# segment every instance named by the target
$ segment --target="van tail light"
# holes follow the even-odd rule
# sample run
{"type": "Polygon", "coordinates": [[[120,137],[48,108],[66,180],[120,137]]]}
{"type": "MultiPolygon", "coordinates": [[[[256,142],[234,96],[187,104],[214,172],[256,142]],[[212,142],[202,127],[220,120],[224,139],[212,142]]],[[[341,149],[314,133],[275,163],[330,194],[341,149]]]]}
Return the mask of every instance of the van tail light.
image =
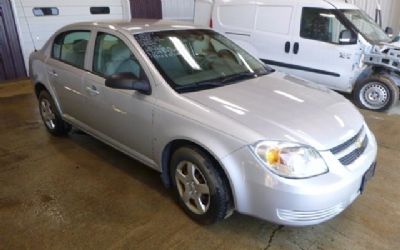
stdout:
{"type": "Polygon", "coordinates": [[[211,18],[209,21],[209,27],[212,28],[213,28],[213,20],[211,18]]]}

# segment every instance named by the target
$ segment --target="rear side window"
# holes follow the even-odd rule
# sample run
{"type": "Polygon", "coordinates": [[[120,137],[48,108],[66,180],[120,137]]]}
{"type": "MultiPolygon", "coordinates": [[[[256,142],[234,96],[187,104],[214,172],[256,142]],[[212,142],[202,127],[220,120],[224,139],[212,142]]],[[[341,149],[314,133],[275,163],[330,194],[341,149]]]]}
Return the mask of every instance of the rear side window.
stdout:
{"type": "Polygon", "coordinates": [[[114,74],[121,73],[130,73],[134,75],[139,79],[142,79],[142,74],[143,72],[141,67],[137,60],[129,48],[122,40],[115,36],[108,34],[104,33],[100,33],[96,38],[96,42],[94,54],[93,69],[94,72],[102,76],[110,76],[114,74]]]}
{"type": "Polygon", "coordinates": [[[72,32],[63,33],[57,36],[54,42],[52,50],[52,57],[59,60],[77,67],[82,68],[84,67],[85,56],[87,47],[90,37],[90,31],[70,31],[72,32]]]}
{"type": "Polygon", "coordinates": [[[301,29],[300,36],[304,38],[325,42],[339,44],[340,33],[347,29],[337,17],[335,13],[331,10],[327,9],[311,8],[303,8],[301,24],[301,29]]]}
{"type": "Polygon", "coordinates": [[[260,31],[273,33],[280,34],[289,34],[292,17],[293,8],[289,6],[260,6],[258,9],[256,21],[256,29],[260,31]]]}
{"type": "Polygon", "coordinates": [[[90,7],[90,13],[93,15],[99,15],[106,14],[110,14],[110,8],[108,7],[90,7]]]}

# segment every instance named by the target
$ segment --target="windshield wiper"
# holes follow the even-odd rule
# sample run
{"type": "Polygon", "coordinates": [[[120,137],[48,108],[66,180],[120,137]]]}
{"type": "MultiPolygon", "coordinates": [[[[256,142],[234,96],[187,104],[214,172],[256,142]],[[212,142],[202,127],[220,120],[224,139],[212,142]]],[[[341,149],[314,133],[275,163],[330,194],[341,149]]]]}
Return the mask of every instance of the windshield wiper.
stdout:
{"type": "Polygon", "coordinates": [[[251,78],[255,78],[264,75],[268,74],[267,72],[263,73],[259,73],[259,74],[252,72],[243,72],[241,73],[225,77],[221,80],[221,83],[224,84],[230,83],[246,79],[251,78]]]}
{"type": "Polygon", "coordinates": [[[176,87],[175,90],[179,92],[187,92],[191,91],[202,90],[211,88],[220,87],[224,85],[221,81],[217,80],[209,80],[207,81],[197,82],[192,84],[181,86],[176,87]]]}
{"type": "Polygon", "coordinates": [[[255,78],[261,76],[266,75],[274,71],[267,71],[265,72],[260,73],[248,72],[244,72],[237,74],[212,80],[208,80],[194,83],[188,85],[180,86],[175,87],[175,90],[179,92],[188,92],[201,90],[220,87],[231,84],[238,81],[251,78],[255,78]]]}

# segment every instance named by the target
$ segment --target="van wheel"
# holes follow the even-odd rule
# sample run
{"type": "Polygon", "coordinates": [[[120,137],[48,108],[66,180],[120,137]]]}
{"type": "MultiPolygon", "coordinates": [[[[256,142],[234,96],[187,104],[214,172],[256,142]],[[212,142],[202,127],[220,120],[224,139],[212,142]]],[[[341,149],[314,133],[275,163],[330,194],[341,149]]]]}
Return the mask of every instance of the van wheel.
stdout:
{"type": "Polygon", "coordinates": [[[41,91],[39,95],[39,108],[41,117],[48,131],[52,134],[57,136],[66,135],[70,132],[71,128],[72,128],[70,124],[66,123],[61,117],[56,107],[52,98],[48,92],[46,91],[41,91]]]}
{"type": "Polygon", "coordinates": [[[376,111],[385,111],[389,109],[394,106],[398,102],[399,98],[399,89],[393,81],[389,78],[385,76],[381,75],[375,75],[357,83],[355,87],[354,94],[354,98],[356,103],[360,108],[365,109],[376,111]]]}
{"type": "Polygon", "coordinates": [[[209,225],[228,217],[231,211],[229,189],[224,180],[221,173],[217,169],[213,160],[206,154],[200,150],[194,147],[181,147],[174,152],[171,159],[170,172],[175,194],[179,204],[188,216],[200,224],[209,225]]]}

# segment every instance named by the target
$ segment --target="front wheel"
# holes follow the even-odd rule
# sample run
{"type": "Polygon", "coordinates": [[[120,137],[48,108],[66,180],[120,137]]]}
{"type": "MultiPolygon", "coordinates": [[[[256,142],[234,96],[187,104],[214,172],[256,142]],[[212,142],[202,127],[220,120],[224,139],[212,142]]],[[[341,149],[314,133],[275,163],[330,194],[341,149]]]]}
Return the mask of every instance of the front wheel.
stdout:
{"type": "Polygon", "coordinates": [[[354,98],[356,103],[360,108],[365,109],[376,111],[386,111],[398,103],[399,97],[399,89],[393,81],[389,78],[385,76],[381,75],[375,75],[357,83],[354,90],[354,98]]]}
{"type": "Polygon", "coordinates": [[[188,215],[198,223],[207,225],[212,224],[227,217],[231,214],[232,208],[230,201],[230,195],[229,188],[221,172],[215,162],[206,154],[202,151],[194,147],[183,147],[176,150],[172,155],[170,167],[171,178],[179,204],[188,215]]]}

